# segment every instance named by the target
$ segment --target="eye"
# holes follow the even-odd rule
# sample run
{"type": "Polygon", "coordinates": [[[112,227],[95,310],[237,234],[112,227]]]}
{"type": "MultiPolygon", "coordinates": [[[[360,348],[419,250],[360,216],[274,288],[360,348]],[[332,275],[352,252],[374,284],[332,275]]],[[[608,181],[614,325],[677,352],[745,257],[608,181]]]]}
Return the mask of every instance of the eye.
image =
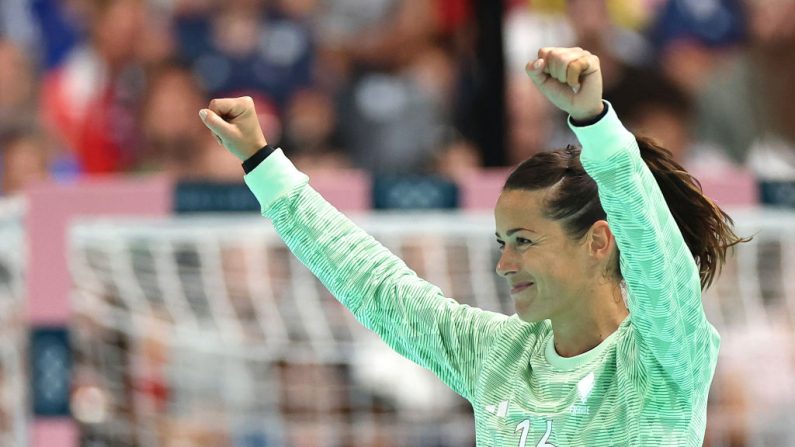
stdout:
{"type": "Polygon", "coordinates": [[[499,246],[499,250],[502,251],[504,249],[505,245],[504,241],[500,240],[497,240],[497,242],[499,246]]]}
{"type": "Polygon", "coordinates": [[[533,242],[529,240],[524,238],[518,237],[516,240],[517,244],[520,245],[532,245],[533,242]]]}

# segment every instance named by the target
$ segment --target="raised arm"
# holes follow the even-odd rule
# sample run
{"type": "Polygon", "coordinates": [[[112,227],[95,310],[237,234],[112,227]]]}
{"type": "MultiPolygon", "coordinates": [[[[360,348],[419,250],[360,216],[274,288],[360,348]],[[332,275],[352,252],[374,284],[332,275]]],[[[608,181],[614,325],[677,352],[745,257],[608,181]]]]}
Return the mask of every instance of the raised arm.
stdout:
{"type": "Polygon", "coordinates": [[[482,362],[497,334],[509,319],[505,316],[472,308],[445,297],[438,288],[421,279],[400,260],[335,209],[308,185],[308,177],[296,169],[280,150],[272,151],[268,146],[256,120],[253,104],[249,98],[215,100],[200,112],[202,119],[229,151],[242,160],[247,171],[246,182],[261,204],[263,214],[271,219],[276,230],[291,250],[364,325],[375,332],[396,351],[413,361],[431,370],[456,392],[471,400],[482,362]]]}
{"type": "Polygon", "coordinates": [[[706,318],[701,301],[701,285],[698,268],[651,172],[641,157],[635,137],[621,125],[614,111],[602,99],[602,85],[598,58],[583,50],[576,49],[541,49],[538,60],[528,66],[528,73],[540,90],[556,105],[570,114],[570,125],[583,146],[581,157],[582,165],[598,185],[599,197],[620,252],[620,269],[629,291],[628,304],[631,322],[638,336],[644,370],[651,374],[661,371],[672,384],[686,391],[703,388],[704,382],[712,379],[719,341],[717,334],[706,318]]]}

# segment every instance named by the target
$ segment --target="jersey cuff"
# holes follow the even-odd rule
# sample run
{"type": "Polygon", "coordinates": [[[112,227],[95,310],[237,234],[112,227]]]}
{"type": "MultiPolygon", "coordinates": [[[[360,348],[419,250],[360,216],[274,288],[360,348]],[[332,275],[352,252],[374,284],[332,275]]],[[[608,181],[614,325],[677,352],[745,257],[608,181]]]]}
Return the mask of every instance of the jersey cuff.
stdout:
{"type": "Polygon", "coordinates": [[[274,152],[274,148],[267,144],[243,162],[241,165],[246,175],[252,171],[263,161],[274,152]]]}
{"type": "Polygon", "coordinates": [[[568,125],[577,137],[583,148],[581,155],[581,160],[597,162],[608,159],[609,157],[631,145],[635,138],[623,125],[618,118],[613,107],[608,101],[604,101],[607,112],[597,122],[583,126],[576,126],[569,116],[568,125]]]}
{"type": "Polygon", "coordinates": [[[250,172],[244,176],[244,181],[260,203],[262,215],[265,215],[269,208],[279,199],[287,195],[295,188],[308,183],[308,176],[298,170],[284,154],[281,149],[277,149],[263,160],[250,172]]]}

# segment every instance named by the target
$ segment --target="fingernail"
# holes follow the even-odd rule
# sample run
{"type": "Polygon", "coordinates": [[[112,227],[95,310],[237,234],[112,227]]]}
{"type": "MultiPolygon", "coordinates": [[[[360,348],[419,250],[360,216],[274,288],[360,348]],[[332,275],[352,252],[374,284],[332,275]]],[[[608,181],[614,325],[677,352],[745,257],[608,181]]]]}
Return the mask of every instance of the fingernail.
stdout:
{"type": "Polygon", "coordinates": [[[572,86],[572,89],[575,94],[577,94],[579,91],[581,87],[580,85],[574,85],[576,86],[572,86]]]}
{"type": "Polygon", "coordinates": [[[199,111],[199,115],[202,120],[205,120],[207,116],[207,111],[206,109],[202,109],[199,111]]]}
{"type": "Polygon", "coordinates": [[[534,64],[533,66],[535,70],[536,70],[540,69],[543,61],[542,59],[538,59],[534,64]]]}

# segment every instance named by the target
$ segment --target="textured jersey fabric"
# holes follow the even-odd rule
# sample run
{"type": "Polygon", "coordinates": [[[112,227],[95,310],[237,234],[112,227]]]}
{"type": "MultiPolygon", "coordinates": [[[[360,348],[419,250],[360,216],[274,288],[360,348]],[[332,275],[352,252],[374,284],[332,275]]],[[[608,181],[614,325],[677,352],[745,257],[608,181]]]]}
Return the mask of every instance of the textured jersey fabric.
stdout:
{"type": "Polygon", "coordinates": [[[628,292],[629,315],[616,331],[595,348],[576,357],[562,358],[555,352],[550,321],[530,324],[517,318],[462,305],[444,296],[440,289],[417,277],[405,264],[327,203],[279,149],[244,178],[267,216],[292,251],[360,321],[401,354],[434,372],[442,381],[471,402],[474,409],[477,445],[498,447],[701,446],[705,430],[707,395],[717,361],[719,335],[704,315],[698,269],[648,168],[640,157],[636,141],[611,110],[597,123],[584,127],[572,127],[583,145],[582,164],[599,185],[599,195],[620,250],[620,261],[628,292]]]}

